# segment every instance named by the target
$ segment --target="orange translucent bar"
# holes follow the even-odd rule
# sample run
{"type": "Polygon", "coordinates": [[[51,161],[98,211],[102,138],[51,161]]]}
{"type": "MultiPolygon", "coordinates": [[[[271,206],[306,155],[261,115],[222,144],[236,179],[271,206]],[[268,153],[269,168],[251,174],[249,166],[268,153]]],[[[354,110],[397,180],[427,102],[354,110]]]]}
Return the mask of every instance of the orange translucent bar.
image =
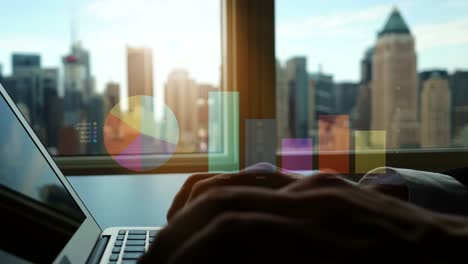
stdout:
{"type": "Polygon", "coordinates": [[[332,171],[345,174],[349,173],[350,161],[349,162],[350,139],[350,128],[349,115],[320,115],[318,122],[319,127],[318,132],[318,150],[319,154],[318,163],[319,170],[326,171],[332,171]]]}

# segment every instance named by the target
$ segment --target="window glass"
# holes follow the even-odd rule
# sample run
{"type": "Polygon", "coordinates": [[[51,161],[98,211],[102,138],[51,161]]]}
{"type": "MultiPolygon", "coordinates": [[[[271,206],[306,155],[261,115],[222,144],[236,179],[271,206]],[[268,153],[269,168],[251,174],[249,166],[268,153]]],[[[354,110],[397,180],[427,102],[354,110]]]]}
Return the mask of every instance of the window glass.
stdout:
{"type": "MultiPolygon", "coordinates": [[[[208,93],[220,90],[221,43],[220,1],[164,0],[92,0],[46,1],[21,0],[4,2],[1,9],[9,11],[0,17],[0,24],[9,26],[1,28],[2,40],[0,44],[0,81],[51,154],[59,156],[98,155],[133,155],[207,152],[208,110],[208,93]]],[[[131,164],[129,168],[141,168],[142,164],[131,164]]]]}
{"type": "Polygon", "coordinates": [[[319,1],[301,0],[297,1],[275,0],[276,11],[277,104],[278,134],[280,138],[312,138],[314,150],[321,152],[358,150],[395,149],[422,149],[461,148],[468,147],[468,38],[467,3],[462,1],[400,1],[396,3],[385,1],[319,1]]]}

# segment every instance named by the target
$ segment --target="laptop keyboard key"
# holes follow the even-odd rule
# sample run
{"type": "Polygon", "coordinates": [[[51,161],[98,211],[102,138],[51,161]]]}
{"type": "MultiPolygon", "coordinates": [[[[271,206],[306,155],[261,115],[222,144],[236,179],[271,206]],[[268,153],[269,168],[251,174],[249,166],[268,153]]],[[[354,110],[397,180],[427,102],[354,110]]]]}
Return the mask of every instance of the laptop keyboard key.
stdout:
{"type": "Polygon", "coordinates": [[[125,230],[120,230],[118,233],[118,235],[125,235],[125,230]]]}
{"type": "Polygon", "coordinates": [[[149,231],[149,236],[152,237],[156,236],[156,235],[158,231],[156,230],[151,230],[153,231],[149,231]]]}
{"type": "Polygon", "coordinates": [[[145,244],[145,240],[127,240],[126,245],[127,246],[144,246],[145,244]]]}
{"type": "Polygon", "coordinates": [[[121,249],[121,247],[115,247],[112,249],[112,253],[116,253],[116,254],[120,253],[121,249]]]}
{"type": "Polygon", "coordinates": [[[146,235],[128,235],[127,238],[127,240],[144,240],[146,239],[146,235]]]}
{"type": "Polygon", "coordinates": [[[117,238],[117,240],[123,240],[124,239],[124,235],[118,235],[117,238]]]}
{"type": "Polygon", "coordinates": [[[117,261],[119,256],[119,254],[111,254],[110,259],[110,261],[117,261]]]}
{"type": "Polygon", "coordinates": [[[116,241],[114,245],[115,246],[122,246],[123,241],[116,241]]]}
{"type": "Polygon", "coordinates": [[[145,248],[144,246],[127,246],[124,248],[124,252],[144,252],[145,248]]]}
{"type": "Polygon", "coordinates": [[[137,260],[124,260],[120,263],[125,264],[136,264],[137,262],[137,260]]]}
{"type": "Polygon", "coordinates": [[[129,235],[146,235],[147,231],[145,230],[130,230],[129,233],[129,235]]]}
{"type": "Polygon", "coordinates": [[[143,253],[136,252],[138,253],[133,253],[133,252],[131,253],[124,253],[123,258],[123,260],[135,260],[139,258],[142,254],[143,253]]]}

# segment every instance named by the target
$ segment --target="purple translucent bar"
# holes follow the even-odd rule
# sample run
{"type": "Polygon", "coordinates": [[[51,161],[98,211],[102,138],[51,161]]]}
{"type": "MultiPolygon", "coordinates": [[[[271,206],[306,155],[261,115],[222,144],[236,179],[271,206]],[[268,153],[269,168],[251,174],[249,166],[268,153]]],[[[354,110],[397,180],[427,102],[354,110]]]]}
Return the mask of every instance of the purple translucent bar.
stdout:
{"type": "Polygon", "coordinates": [[[312,140],[309,138],[287,138],[282,140],[282,168],[288,170],[312,170],[312,153],[313,155],[312,140]]]}

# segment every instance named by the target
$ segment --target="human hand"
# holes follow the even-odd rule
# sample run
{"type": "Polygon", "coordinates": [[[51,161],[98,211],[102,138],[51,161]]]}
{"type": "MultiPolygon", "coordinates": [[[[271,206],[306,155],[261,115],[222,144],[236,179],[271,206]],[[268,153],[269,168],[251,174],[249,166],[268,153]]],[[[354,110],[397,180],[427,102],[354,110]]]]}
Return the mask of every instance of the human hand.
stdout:
{"type": "MultiPolygon", "coordinates": [[[[250,186],[274,189],[279,189],[287,186],[302,178],[302,176],[281,169],[269,163],[259,163],[247,168],[239,173],[203,173],[191,175],[185,182],[175,197],[168,211],[167,216],[168,222],[179,211],[186,205],[200,195],[218,187],[235,186],[250,186]]],[[[406,201],[408,196],[408,191],[406,186],[396,186],[380,184],[378,185],[367,185],[362,188],[372,189],[400,199],[406,201]]],[[[297,184],[299,185],[293,185],[287,189],[292,191],[298,189],[310,188],[304,185],[304,181],[297,184]]],[[[341,177],[331,171],[320,173],[321,177],[328,175],[333,177],[341,177]]],[[[311,182],[317,181],[321,181],[318,177],[311,177],[311,182]]]]}
{"type": "Polygon", "coordinates": [[[185,182],[175,197],[167,215],[167,219],[171,220],[175,214],[190,202],[202,194],[219,187],[234,186],[252,186],[273,189],[279,189],[303,177],[296,174],[286,172],[269,163],[259,163],[247,168],[239,173],[204,173],[191,175],[185,182]]]}
{"type": "Polygon", "coordinates": [[[218,188],[202,195],[188,205],[159,233],[147,254],[141,259],[141,263],[238,263],[247,262],[270,263],[309,263],[313,262],[340,263],[355,260],[366,263],[377,261],[387,263],[394,262],[423,261],[448,263],[463,256],[463,248],[468,241],[468,225],[466,219],[437,214],[390,197],[374,190],[353,185],[331,175],[320,175],[313,178],[305,178],[277,191],[263,188],[241,187],[230,187],[218,188]]]}

